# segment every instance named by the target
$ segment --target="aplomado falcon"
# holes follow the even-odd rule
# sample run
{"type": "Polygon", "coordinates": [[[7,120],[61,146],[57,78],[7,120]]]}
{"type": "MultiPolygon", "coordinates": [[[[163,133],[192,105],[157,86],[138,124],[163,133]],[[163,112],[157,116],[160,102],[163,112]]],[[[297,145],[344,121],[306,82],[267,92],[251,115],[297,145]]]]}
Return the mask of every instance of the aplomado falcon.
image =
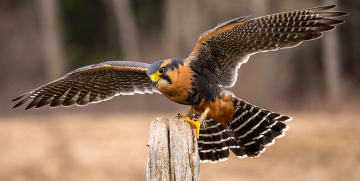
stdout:
{"type": "Polygon", "coordinates": [[[200,35],[193,51],[186,59],[171,59],[161,60],[151,64],[122,61],[110,61],[77,69],[56,80],[20,96],[12,101],[19,101],[14,108],[22,105],[30,101],[26,109],[42,107],[48,105],[52,107],[77,105],[82,106],[107,100],[119,95],[132,95],[136,93],[160,93],[174,102],[191,106],[187,116],[182,118],[196,126],[197,132],[200,159],[204,162],[215,162],[228,159],[230,150],[239,158],[259,156],[265,149],[265,147],[274,143],[274,139],[283,136],[288,127],[284,122],[292,118],[266,110],[248,103],[234,96],[234,94],[223,89],[231,87],[235,84],[237,77],[237,72],[241,64],[246,63],[251,55],[259,52],[274,51],[279,49],[295,47],[305,41],[320,38],[325,31],[333,30],[335,26],[345,22],[332,18],[348,15],[344,12],[326,11],[335,7],[335,5],[324,6],[270,15],[248,20],[244,17],[233,19],[220,24],[200,35]]]}

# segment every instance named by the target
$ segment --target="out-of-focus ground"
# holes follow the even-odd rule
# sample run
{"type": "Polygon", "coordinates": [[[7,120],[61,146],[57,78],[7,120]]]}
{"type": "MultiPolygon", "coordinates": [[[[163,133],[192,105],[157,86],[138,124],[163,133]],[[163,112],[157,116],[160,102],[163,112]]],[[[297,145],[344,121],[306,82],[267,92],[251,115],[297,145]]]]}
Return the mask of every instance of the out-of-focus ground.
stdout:
{"type": "MultiPolygon", "coordinates": [[[[146,167],[148,152],[146,145],[148,141],[150,124],[152,119],[158,116],[173,118],[175,115],[158,113],[159,114],[79,114],[41,115],[1,117],[0,126],[0,181],[26,181],[31,180],[46,181],[109,180],[146,180],[146,167]]],[[[287,124],[291,126],[283,138],[277,139],[275,144],[267,148],[266,152],[256,159],[239,159],[233,156],[229,160],[215,164],[201,164],[201,180],[296,180],[318,180],[322,181],[333,180],[360,180],[360,146],[359,142],[360,132],[359,114],[353,113],[338,113],[334,114],[324,113],[290,113],[286,113],[295,119],[287,124]]]]}

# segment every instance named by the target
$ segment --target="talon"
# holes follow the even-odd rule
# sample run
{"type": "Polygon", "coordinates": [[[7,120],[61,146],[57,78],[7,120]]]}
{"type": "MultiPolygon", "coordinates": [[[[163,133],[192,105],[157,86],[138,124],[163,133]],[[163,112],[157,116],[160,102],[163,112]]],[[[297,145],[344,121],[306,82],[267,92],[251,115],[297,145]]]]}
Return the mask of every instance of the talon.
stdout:
{"type": "Polygon", "coordinates": [[[178,113],[178,118],[183,118],[184,117],[182,113],[180,113],[182,112],[178,113]]]}
{"type": "Polygon", "coordinates": [[[200,122],[192,120],[188,117],[182,118],[184,121],[192,123],[191,124],[191,129],[195,128],[196,129],[197,139],[199,139],[199,135],[200,127],[201,126],[200,122]]]}

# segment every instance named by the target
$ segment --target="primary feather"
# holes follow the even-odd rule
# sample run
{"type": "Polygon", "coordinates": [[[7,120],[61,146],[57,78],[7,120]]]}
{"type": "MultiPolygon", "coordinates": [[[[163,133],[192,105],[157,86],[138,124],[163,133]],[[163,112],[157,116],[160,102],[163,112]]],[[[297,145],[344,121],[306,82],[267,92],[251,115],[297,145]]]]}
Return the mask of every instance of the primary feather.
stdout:
{"type": "Polygon", "coordinates": [[[235,84],[237,77],[237,70],[242,63],[246,63],[251,55],[259,52],[274,51],[279,49],[295,47],[305,41],[317,39],[322,36],[323,32],[334,29],[336,25],[343,23],[345,21],[333,19],[332,18],[349,14],[344,12],[324,11],[334,8],[335,5],[324,6],[270,15],[245,21],[245,17],[238,18],[225,22],[202,34],[199,38],[193,51],[187,59],[187,62],[194,67],[203,67],[209,70],[216,78],[220,86],[225,87],[231,87],[235,84]]]}

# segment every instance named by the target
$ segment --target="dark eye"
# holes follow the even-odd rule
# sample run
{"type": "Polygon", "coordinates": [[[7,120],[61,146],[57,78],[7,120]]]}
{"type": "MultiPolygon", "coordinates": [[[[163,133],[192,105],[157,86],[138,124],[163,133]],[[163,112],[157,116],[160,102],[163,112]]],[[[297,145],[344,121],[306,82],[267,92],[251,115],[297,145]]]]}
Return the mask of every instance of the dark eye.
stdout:
{"type": "Polygon", "coordinates": [[[160,74],[163,74],[164,72],[164,68],[162,68],[158,70],[159,75],[160,74]]]}

